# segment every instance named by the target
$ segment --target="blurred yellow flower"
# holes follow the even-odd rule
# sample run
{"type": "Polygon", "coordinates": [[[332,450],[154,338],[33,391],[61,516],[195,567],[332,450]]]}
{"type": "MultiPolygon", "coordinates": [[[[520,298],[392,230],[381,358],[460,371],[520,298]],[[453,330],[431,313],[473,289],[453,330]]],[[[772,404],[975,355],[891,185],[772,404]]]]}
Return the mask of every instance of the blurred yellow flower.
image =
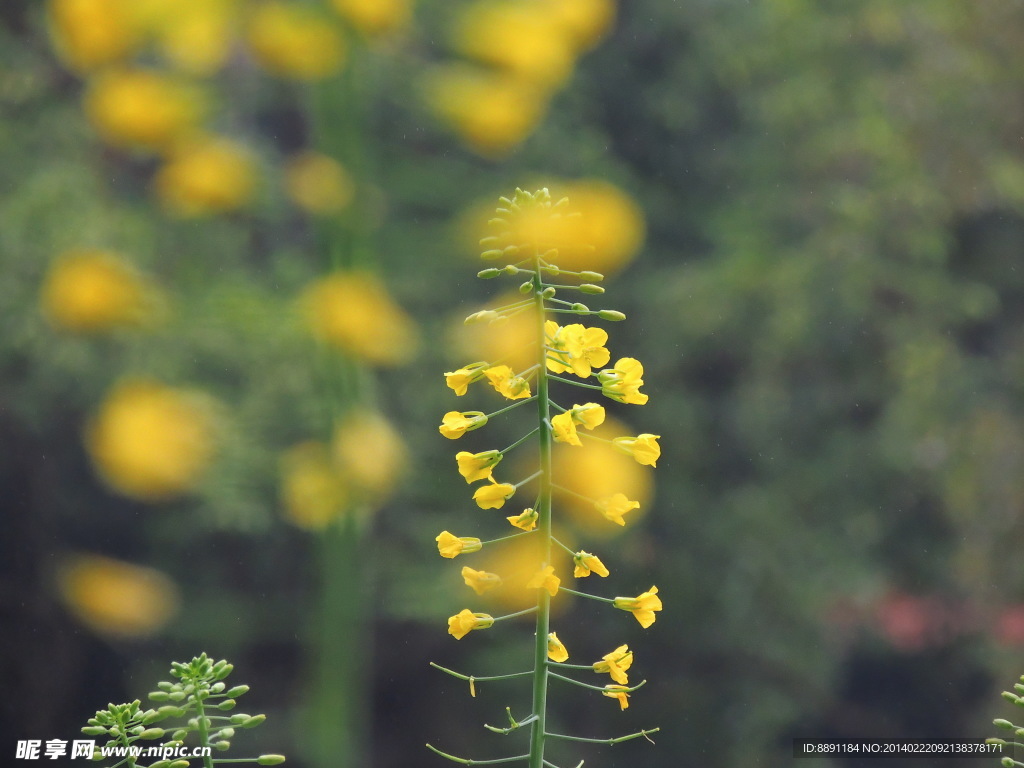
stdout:
{"type": "Polygon", "coordinates": [[[379,413],[365,410],[351,415],[339,424],[334,433],[332,449],[336,467],[350,483],[354,490],[358,490],[370,495],[375,502],[379,502],[390,496],[407,462],[407,452],[404,441],[393,425],[379,413]]]}
{"type": "MultiPolygon", "coordinates": [[[[536,312],[531,308],[500,323],[465,324],[460,320],[452,329],[449,345],[466,358],[480,360],[501,360],[513,370],[525,370],[535,363],[536,312]]],[[[511,295],[503,294],[495,298],[494,303],[499,305],[513,302],[521,298],[520,294],[511,295]]]]}
{"type": "Polygon", "coordinates": [[[521,399],[530,397],[531,393],[529,382],[523,378],[515,375],[510,367],[506,365],[499,365],[487,368],[484,373],[493,388],[500,394],[509,400],[521,399]]]}
{"type": "Polygon", "coordinates": [[[453,35],[453,46],[461,54],[506,71],[515,77],[534,82],[546,88],[557,86],[566,80],[571,73],[574,61],[571,38],[552,13],[547,2],[532,2],[528,0],[479,0],[466,8],[456,24],[453,35]]]}
{"type": "Polygon", "coordinates": [[[92,80],[86,92],[84,105],[87,116],[101,137],[111,145],[156,151],[163,151],[196,128],[203,111],[202,97],[195,86],[175,77],[143,69],[120,69],[102,73],[92,80]]]}
{"type": "Polygon", "coordinates": [[[311,214],[318,215],[328,215],[335,214],[346,208],[354,198],[355,188],[353,180],[343,166],[327,155],[311,151],[305,151],[290,157],[285,166],[285,188],[289,197],[298,207],[311,214]]]}
{"type": "Polygon", "coordinates": [[[615,597],[613,603],[615,607],[632,613],[642,627],[647,628],[655,622],[656,617],[654,612],[662,610],[662,602],[657,595],[658,591],[657,586],[652,586],[649,590],[634,598],[626,597],[615,597]]]}
{"type": "Polygon", "coordinates": [[[268,0],[256,5],[251,11],[246,32],[249,45],[257,62],[270,73],[281,77],[305,80],[323,79],[339,71],[344,61],[345,51],[344,42],[339,32],[326,17],[306,5],[268,0]]]}
{"type": "Polygon", "coordinates": [[[256,184],[256,171],[252,154],[238,143],[224,138],[204,137],[190,140],[177,148],[158,172],[154,181],[155,192],[163,208],[170,214],[182,217],[192,217],[233,211],[247,204],[252,198],[256,184]]]}
{"type": "Polygon", "coordinates": [[[238,25],[240,0],[130,0],[129,8],[138,23],[154,40],[158,49],[171,65],[191,74],[205,76],[212,74],[222,66],[229,55],[238,25]]]}
{"type": "Polygon", "coordinates": [[[547,646],[548,652],[548,658],[559,663],[566,662],[569,657],[568,652],[563,643],[558,638],[556,632],[551,632],[548,636],[547,646]]]}
{"type": "Polygon", "coordinates": [[[572,40],[577,50],[585,50],[595,45],[611,26],[615,17],[615,0],[548,0],[547,6],[555,21],[572,40]]]}
{"type": "Polygon", "coordinates": [[[281,482],[280,493],[286,519],[296,526],[308,530],[323,530],[343,512],[348,499],[347,485],[334,466],[327,445],[317,441],[309,441],[293,446],[283,456],[281,462],[281,482]]]}
{"type": "Polygon", "coordinates": [[[575,552],[574,559],[574,577],[579,578],[588,577],[591,573],[595,573],[601,577],[605,577],[609,576],[609,571],[598,557],[584,551],[575,552]]]}
{"type": "Polygon", "coordinates": [[[143,637],[153,635],[166,625],[178,612],[180,601],[178,589],[172,580],[161,571],[98,555],[83,554],[70,557],[58,569],[56,576],[57,587],[64,602],[72,613],[83,623],[100,634],[123,638],[143,637]]]}
{"type": "Polygon", "coordinates": [[[372,36],[388,33],[405,27],[411,18],[412,12],[412,0],[331,0],[333,7],[357,29],[363,34],[372,36]]]}
{"type": "Polygon", "coordinates": [[[448,439],[457,439],[463,436],[467,431],[471,431],[484,426],[487,422],[487,417],[482,412],[476,411],[459,412],[455,411],[449,411],[443,417],[442,423],[439,427],[439,432],[448,439]]]}
{"type": "Polygon", "coordinates": [[[491,450],[474,454],[464,451],[457,453],[455,458],[458,464],[458,470],[468,484],[483,479],[491,479],[494,467],[502,460],[503,456],[498,450],[491,450]]]}
{"type": "Polygon", "coordinates": [[[443,531],[434,539],[437,543],[439,552],[442,557],[451,559],[463,553],[468,553],[479,551],[482,547],[482,543],[479,538],[471,537],[456,537],[447,531],[443,531]]]}
{"type": "Polygon", "coordinates": [[[478,595],[482,595],[487,591],[501,585],[502,581],[498,574],[475,570],[465,565],[460,571],[466,585],[472,588],[478,595]]]}
{"type": "Polygon", "coordinates": [[[141,42],[139,31],[133,24],[124,0],[50,0],[48,5],[50,34],[57,52],[61,59],[71,67],[81,72],[85,72],[120,61],[136,51],[141,42]]]}
{"type": "Polygon", "coordinates": [[[54,327],[81,333],[100,332],[127,326],[137,326],[153,314],[155,291],[128,263],[112,252],[96,249],[75,249],[62,254],[51,267],[43,285],[41,301],[44,314],[54,327]]]}
{"type": "Polygon", "coordinates": [[[200,395],[184,390],[172,388],[151,380],[129,379],[116,384],[86,429],[86,445],[97,471],[112,488],[125,495],[145,501],[157,501],[178,495],[194,488],[213,453],[213,422],[210,405],[200,395]]]}
{"type": "Polygon", "coordinates": [[[626,689],[619,685],[609,684],[603,692],[603,695],[607,697],[617,699],[620,704],[620,709],[625,710],[629,706],[628,701],[629,695],[626,689]]]}
{"type": "Polygon", "coordinates": [[[438,69],[428,77],[424,85],[425,98],[436,114],[454,130],[473,150],[487,157],[501,156],[523,141],[541,119],[546,108],[548,95],[543,88],[508,75],[491,73],[464,66],[449,66],[438,69]]]}
{"type": "Polygon", "coordinates": [[[515,493],[516,489],[514,485],[507,483],[497,483],[493,477],[488,477],[492,484],[479,487],[474,493],[473,498],[481,509],[500,509],[508,499],[510,499],[515,493]]]}
{"type": "Polygon", "coordinates": [[[554,566],[548,565],[542,568],[534,574],[526,584],[526,589],[546,589],[551,596],[555,596],[559,590],[560,580],[554,573],[554,566]]]}
{"type": "Polygon", "coordinates": [[[616,493],[611,496],[598,499],[595,503],[595,507],[606,519],[619,525],[624,527],[625,523],[623,516],[634,509],[640,508],[639,502],[630,500],[623,493],[616,493]]]}
{"type": "Polygon", "coordinates": [[[483,613],[474,613],[467,609],[463,609],[460,613],[449,618],[448,623],[449,627],[448,632],[457,639],[460,639],[473,630],[480,629],[486,629],[493,625],[494,619],[490,615],[483,613]]]}
{"type": "Polygon", "coordinates": [[[631,667],[633,660],[633,653],[628,649],[628,645],[621,645],[612,652],[603,656],[602,661],[593,663],[593,670],[597,673],[608,673],[614,682],[623,685],[628,685],[628,678],[626,671],[631,667]]]}
{"type": "Polygon", "coordinates": [[[518,515],[506,517],[512,526],[528,532],[534,530],[537,526],[537,521],[539,517],[538,513],[533,508],[528,508],[518,515]]]}
{"type": "Polygon", "coordinates": [[[656,467],[656,462],[662,453],[657,441],[661,436],[647,433],[643,433],[635,437],[618,437],[613,440],[613,444],[634,458],[639,464],[656,467]]]}
{"type": "Polygon", "coordinates": [[[406,362],[415,352],[418,345],[418,336],[415,325],[405,312],[393,301],[382,284],[369,273],[336,273],[319,280],[308,288],[300,301],[308,327],[314,336],[368,363],[380,365],[397,365],[406,362]]]}

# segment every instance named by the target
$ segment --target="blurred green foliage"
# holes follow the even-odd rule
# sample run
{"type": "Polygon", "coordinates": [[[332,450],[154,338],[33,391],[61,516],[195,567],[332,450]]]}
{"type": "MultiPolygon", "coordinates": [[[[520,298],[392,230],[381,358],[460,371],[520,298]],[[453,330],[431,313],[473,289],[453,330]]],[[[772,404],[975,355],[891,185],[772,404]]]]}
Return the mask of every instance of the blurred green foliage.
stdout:
{"type": "MultiPolygon", "coordinates": [[[[515,670],[522,639],[453,643],[443,623],[463,597],[437,557],[432,537],[474,514],[436,423],[453,402],[440,373],[463,361],[449,353],[449,327],[488,295],[453,228],[464,208],[539,179],[608,178],[631,192],[649,218],[645,254],[608,284],[632,322],[611,327],[612,345],[644,361],[651,400],[642,417],[663,435],[656,497],[643,521],[614,541],[622,595],[657,582],[666,605],[633,668],[650,682],[624,715],[601,697],[555,713],[554,729],[604,732],[654,722],[663,726],[657,749],[635,744],[584,751],[589,765],[788,765],[793,736],[966,737],[985,734],[991,677],[1007,678],[1022,642],[1021,513],[1024,497],[1024,271],[1019,266],[1024,237],[1024,53],[1024,10],[1001,0],[686,2],[639,0],[621,5],[615,32],[585,59],[537,132],[505,162],[482,160],[459,147],[418,103],[414,75],[447,4],[424,0],[416,13],[423,35],[396,53],[363,52],[357,81],[374,226],[370,239],[394,294],[422,325],[426,345],[411,367],[377,376],[374,397],[401,427],[415,461],[399,496],[374,517],[364,552],[372,562],[374,630],[364,641],[372,668],[374,765],[427,762],[424,740],[458,745],[460,753],[491,755],[494,736],[466,731],[482,708],[495,723],[518,691],[490,683],[472,700],[463,685],[429,669],[428,660],[459,669],[515,670]]],[[[60,738],[97,705],[164,667],[164,656],[196,649],[236,659],[270,717],[266,743],[291,755],[298,728],[317,542],[281,522],[277,499],[277,452],[298,440],[330,436],[332,360],[308,342],[292,316],[296,294],[331,263],[316,230],[287,214],[269,190],[251,213],[198,222],[167,221],[148,202],[146,162],[102,150],[79,113],[80,85],[53,62],[37,14],[13,3],[0,24],[0,436],[6,531],[0,539],[3,686],[33,705],[3,712],[5,744],[37,732],[60,738]],[[125,370],[204,388],[222,403],[223,442],[217,463],[194,496],[152,509],[109,493],[94,477],[82,447],[82,427],[113,380],[125,370]],[[172,319],[150,334],[82,340],[55,333],[38,313],[39,286],[54,254],[85,242],[127,252],[172,295],[172,319]],[[184,611],[162,637],[145,642],[101,642],[84,633],[54,600],[54,556],[87,548],[159,567],[181,584],[184,611]],[[86,657],[105,672],[89,677],[76,662],[86,657]]],[[[270,84],[237,112],[236,123],[269,157],[309,129],[301,110],[309,94],[270,84]]],[[[610,650],[643,630],[602,625],[574,605],[560,621],[610,650]]]]}

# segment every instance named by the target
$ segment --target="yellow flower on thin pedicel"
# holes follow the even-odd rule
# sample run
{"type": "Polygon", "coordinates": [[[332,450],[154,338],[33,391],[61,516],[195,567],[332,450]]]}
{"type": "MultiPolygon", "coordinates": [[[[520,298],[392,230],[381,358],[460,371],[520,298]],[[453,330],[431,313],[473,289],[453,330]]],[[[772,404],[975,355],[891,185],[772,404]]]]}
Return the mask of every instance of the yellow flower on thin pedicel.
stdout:
{"type": "Polygon", "coordinates": [[[526,508],[523,512],[516,516],[510,516],[506,518],[512,526],[528,532],[534,530],[537,526],[538,514],[533,508],[526,508]]]}
{"type": "Polygon", "coordinates": [[[202,99],[196,87],[174,77],[143,69],[120,69],[102,73],[91,81],[84,98],[85,113],[102,138],[111,145],[164,152],[182,137],[196,128],[202,113],[202,99]]]}
{"type": "Polygon", "coordinates": [[[614,682],[623,685],[628,685],[628,678],[626,671],[630,668],[633,661],[633,653],[628,649],[628,645],[621,645],[612,652],[603,656],[602,660],[593,664],[594,673],[608,673],[614,682]]]}
{"type": "Polygon", "coordinates": [[[551,418],[551,422],[553,438],[556,442],[566,443],[570,445],[581,446],[582,444],[576,430],[571,411],[567,411],[551,418]]]}
{"type": "Polygon", "coordinates": [[[258,4],[251,12],[247,29],[247,40],[257,62],[267,71],[277,76],[302,80],[319,80],[334,74],[342,67],[345,54],[344,42],[339,32],[327,18],[307,5],[268,0],[258,4]]]}
{"type": "Polygon", "coordinates": [[[626,689],[618,685],[610,684],[604,687],[607,689],[603,691],[603,695],[612,698],[617,699],[619,702],[621,711],[629,707],[628,701],[629,695],[626,689]]]}
{"type": "Polygon", "coordinates": [[[315,337],[371,364],[384,365],[401,365],[415,354],[418,344],[418,334],[414,322],[391,297],[382,283],[373,274],[358,272],[339,272],[314,282],[300,298],[300,305],[308,328],[315,337]]]}
{"type": "Polygon", "coordinates": [[[43,312],[54,327],[78,333],[93,333],[140,325],[153,310],[153,289],[130,265],[113,252],[97,249],[78,249],[64,252],[52,265],[43,286],[41,300],[43,312]]]}
{"type": "Polygon", "coordinates": [[[487,157],[502,156],[525,139],[542,117],[547,104],[548,95],[546,90],[517,78],[464,66],[450,66],[436,69],[428,78],[423,86],[427,100],[433,111],[452,128],[478,153],[487,157]]]}
{"type": "Polygon", "coordinates": [[[654,612],[662,610],[662,602],[657,595],[658,591],[657,586],[652,586],[649,590],[636,597],[615,597],[614,602],[614,607],[631,612],[643,628],[647,628],[655,622],[656,617],[654,612]]]}
{"type": "Polygon", "coordinates": [[[609,571],[599,558],[582,550],[574,554],[574,577],[579,578],[583,578],[589,576],[592,572],[601,577],[608,577],[609,571]]]}
{"type": "Polygon", "coordinates": [[[190,490],[197,484],[213,453],[213,419],[208,402],[200,395],[143,379],[124,380],[114,387],[87,428],[85,442],[97,471],[110,486],[122,494],[146,501],[157,501],[173,497],[190,490]]]}
{"type": "Polygon", "coordinates": [[[656,461],[660,458],[661,450],[657,441],[661,436],[647,433],[643,433],[635,437],[617,437],[612,441],[619,449],[632,456],[639,464],[656,467],[656,461]]]}
{"type": "Polygon", "coordinates": [[[252,154],[241,145],[229,139],[212,137],[191,140],[177,148],[156,175],[154,185],[157,197],[166,212],[184,218],[223,213],[239,209],[252,200],[256,185],[256,168],[252,154]]]}
{"type": "Polygon", "coordinates": [[[594,327],[588,328],[580,324],[571,324],[561,329],[561,333],[564,337],[564,347],[568,355],[569,365],[573,373],[582,378],[586,378],[591,375],[592,367],[599,367],[608,363],[610,359],[610,352],[604,345],[608,340],[608,333],[602,329],[594,327]]]}
{"type": "Polygon", "coordinates": [[[535,573],[527,583],[525,588],[532,589],[546,589],[551,596],[555,596],[558,591],[560,583],[560,578],[555,575],[553,566],[547,565],[535,573]]]}
{"type": "Polygon", "coordinates": [[[463,609],[460,613],[453,616],[448,619],[448,633],[457,639],[461,639],[471,631],[479,629],[486,629],[493,625],[494,621],[493,617],[484,613],[476,613],[472,612],[468,609],[463,609]]]}
{"type": "Polygon", "coordinates": [[[470,384],[484,377],[485,373],[485,369],[489,367],[486,362],[476,362],[451,372],[445,372],[446,381],[446,385],[454,391],[457,397],[465,395],[470,384]]]}
{"type": "Polygon", "coordinates": [[[595,505],[598,511],[607,519],[621,526],[626,525],[622,516],[634,509],[639,509],[639,502],[629,500],[623,493],[617,493],[609,497],[603,498],[596,501],[595,505]]]}
{"type": "Polygon", "coordinates": [[[290,158],[285,165],[285,190],[292,201],[299,207],[309,213],[323,216],[335,214],[345,209],[355,196],[355,186],[351,177],[342,165],[327,155],[311,151],[304,151],[290,158]]]}
{"type": "Polygon", "coordinates": [[[514,485],[507,483],[498,483],[490,476],[491,484],[479,487],[474,494],[473,498],[481,509],[500,509],[508,499],[510,499],[515,493],[516,489],[514,485]]]}
{"type": "Polygon", "coordinates": [[[385,34],[401,29],[407,25],[412,15],[412,0],[331,0],[333,7],[364,35],[373,36],[385,34]]]}
{"type": "Polygon", "coordinates": [[[643,385],[643,365],[634,358],[621,358],[615,364],[614,368],[601,370],[598,374],[598,379],[602,387],[602,394],[616,401],[628,404],[645,404],[648,400],[648,395],[639,392],[639,387],[643,385]]]}
{"type": "Polygon", "coordinates": [[[555,662],[562,663],[567,661],[569,657],[569,653],[564,645],[558,638],[556,632],[551,632],[548,636],[547,647],[548,658],[555,662]]]}
{"type": "Polygon", "coordinates": [[[484,373],[490,383],[495,390],[506,398],[514,400],[530,397],[531,393],[529,382],[523,378],[515,375],[510,367],[506,365],[488,367],[484,373]]]}
{"type": "Polygon", "coordinates": [[[469,411],[465,412],[451,411],[444,415],[439,430],[442,435],[449,439],[457,439],[463,436],[466,432],[480,428],[487,423],[487,416],[480,411],[469,411]]]}
{"type": "Polygon", "coordinates": [[[491,479],[494,467],[503,459],[502,454],[496,450],[491,450],[475,454],[464,451],[457,453],[455,458],[458,463],[459,472],[465,479],[467,484],[483,479],[491,479]]]}
{"type": "Polygon", "coordinates": [[[280,494],[285,514],[290,523],[307,530],[322,530],[335,520],[344,509],[349,495],[347,485],[334,466],[327,445],[317,441],[308,441],[292,447],[283,456],[281,462],[281,485],[280,494]]]}
{"type": "Polygon", "coordinates": [[[586,403],[584,404],[575,404],[571,410],[573,421],[582,425],[589,430],[592,430],[604,423],[606,416],[605,408],[597,403],[586,403]]]}
{"type": "Polygon", "coordinates": [[[479,551],[482,547],[482,543],[479,538],[471,537],[456,537],[448,531],[443,531],[434,539],[437,543],[439,552],[441,556],[449,559],[454,558],[460,554],[479,551]]]}
{"type": "Polygon", "coordinates": [[[82,73],[125,59],[137,49],[141,41],[139,31],[133,23],[124,0],[51,0],[48,9],[49,31],[59,56],[71,67],[82,73]]]}
{"type": "Polygon", "coordinates": [[[465,565],[460,572],[463,577],[466,585],[472,588],[478,595],[482,595],[487,591],[501,585],[502,581],[498,574],[475,570],[465,565]]]}

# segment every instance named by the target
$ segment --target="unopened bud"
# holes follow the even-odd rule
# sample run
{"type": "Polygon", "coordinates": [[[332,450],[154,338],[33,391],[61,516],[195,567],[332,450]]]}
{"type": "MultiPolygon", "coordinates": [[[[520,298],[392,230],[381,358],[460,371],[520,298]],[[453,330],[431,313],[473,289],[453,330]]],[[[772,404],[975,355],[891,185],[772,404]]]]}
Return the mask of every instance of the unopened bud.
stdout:
{"type": "Polygon", "coordinates": [[[498,249],[485,250],[485,251],[481,253],[481,258],[485,260],[492,260],[500,258],[503,256],[503,252],[498,249]]]}
{"type": "Polygon", "coordinates": [[[600,282],[604,280],[604,275],[600,273],[592,271],[583,271],[579,273],[580,279],[590,282],[600,282]]]}
{"type": "Polygon", "coordinates": [[[494,268],[488,268],[478,272],[477,277],[483,279],[492,279],[497,277],[501,275],[501,270],[494,268]]]}
{"type": "Polygon", "coordinates": [[[234,698],[242,695],[249,691],[249,685],[238,685],[227,691],[226,696],[234,698]]]}
{"type": "Polygon", "coordinates": [[[163,737],[165,733],[164,729],[160,728],[150,728],[145,730],[140,734],[140,738],[145,739],[154,739],[163,737]]]}
{"type": "Polygon", "coordinates": [[[554,287],[549,286],[545,288],[542,294],[544,298],[551,298],[555,296],[556,292],[554,287]]]}
{"type": "Polygon", "coordinates": [[[518,246],[514,245],[509,245],[504,248],[503,254],[508,257],[513,257],[518,255],[520,250],[518,246]]]}
{"type": "Polygon", "coordinates": [[[590,312],[589,308],[584,304],[577,302],[570,306],[572,310],[576,312],[590,312]]]}
{"type": "Polygon", "coordinates": [[[510,275],[514,275],[518,274],[521,270],[514,265],[507,265],[501,270],[505,274],[510,275]]]}
{"type": "Polygon", "coordinates": [[[598,317],[605,320],[612,321],[622,321],[626,319],[626,315],[624,313],[614,310],[609,310],[605,309],[598,312],[598,317]]]}
{"type": "Polygon", "coordinates": [[[595,295],[602,294],[606,291],[603,287],[589,283],[584,283],[579,286],[579,289],[582,293],[595,295]]]}
{"type": "Polygon", "coordinates": [[[258,765],[265,766],[279,765],[285,762],[285,758],[283,755],[271,754],[266,754],[258,757],[256,761],[258,765]]]}
{"type": "Polygon", "coordinates": [[[519,292],[524,295],[530,293],[533,289],[533,283],[529,281],[522,283],[519,287],[519,292]]]}

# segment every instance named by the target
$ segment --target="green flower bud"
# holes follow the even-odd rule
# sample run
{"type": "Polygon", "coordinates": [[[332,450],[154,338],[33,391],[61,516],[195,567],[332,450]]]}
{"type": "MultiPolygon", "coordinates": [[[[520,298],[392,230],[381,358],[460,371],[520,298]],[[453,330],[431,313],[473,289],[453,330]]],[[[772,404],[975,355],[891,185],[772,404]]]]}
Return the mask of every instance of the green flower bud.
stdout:
{"type": "Polygon", "coordinates": [[[230,698],[226,699],[218,704],[217,709],[221,711],[228,711],[232,709],[236,706],[236,701],[230,698]]]}
{"type": "Polygon", "coordinates": [[[223,728],[218,732],[217,737],[224,739],[228,739],[233,738],[235,734],[235,730],[232,728],[223,728]]]}
{"type": "Polygon", "coordinates": [[[1000,762],[1003,768],[1012,768],[1015,764],[1014,760],[1009,757],[1003,757],[1000,762]]]}
{"type": "Polygon", "coordinates": [[[250,718],[250,715],[243,713],[237,713],[229,718],[229,722],[235,725],[238,725],[244,722],[250,718]]]}
{"type": "Polygon", "coordinates": [[[171,694],[163,691],[155,691],[147,694],[149,699],[156,702],[165,702],[170,700],[171,694]]]}
{"type": "Polygon", "coordinates": [[[148,768],[168,768],[171,764],[171,760],[162,760],[151,764],[148,768]]]}
{"type": "Polygon", "coordinates": [[[543,298],[550,298],[554,297],[556,293],[556,288],[549,286],[542,292],[543,298]]]}
{"type": "Polygon", "coordinates": [[[572,310],[576,312],[590,312],[589,308],[584,304],[577,302],[570,306],[572,310]]]}
{"type": "Polygon", "coordinates": [[[213,693],[221,693],[226,689],[226,685],[222,682],[218,682],[211,686],[210,691],[213,693]]]}
{"type": "Polygon", "coordinates": [[[285,758],[283,755],[271,754],[266,754],[258,757],[256,761],[258,765],[265,766],[279,765],[285,762],[285,758]]]}
{"type": "Polygon", "coordinates": [[[180,759],[182,760],[176,760],[169,764],[167,768],[189,768],[190,764],[188,760],[180,759]]]}
{"type": "Polygon", "coordinates": [[[526,294],[530,293],[533,289],[533,282],[527,281],[519,286],[519,292],[522,294],[526,294]]]}
{"type": "Polygon", "coordinates": [[[521,270],[514,265],[510,265],[505,266],[501,271],[507,275],[514,275],[518,274],[521,270]]]}
{"type": "Polygon", "coordinates": [[[218,741],[211,744],[213,748],[219,751],[227,751],[231,746],[229,741],[224,740],[218,741]]]}
{"type": "Polygon", "coordinates": [[[478,272],[477,277],[483,279],[492,279],[497,277],[501,275],[502,271],[496,268],[488,268],[478,272]]]}
{"type": "Polygon", "coordinates": [[[167,699],[157,699],[157,701],[162,700],[181,701],[186,698],[186,692],[178,690],[167,694],[167,699]]]}
{"type": "Polygon", "coordinates": [[[183,741],[187,736],[189,731],[186,729],[179,729],[174,731],[172,735],[172,740],[178,742],[183,741]]]}
{"type": "Polygon", "coordinates": [[[597,295],[605,293],[605,289],[603,287],[589,283],[584,283],[579,286],[580,291],[586,294],[597,295]]]}
{"type": "Polygon", "coordinates": [[[624,313],[614,310],[603,309],[598,312],[598,317],[605,320],[612,321],[622,321],[626,319],[626,315],[624,313]]]}
{"type": "Polygon", "coordinates": [[[579,277],[583,280],[590,282],[599,282],[603,281],[604,275],[600,273],[592,271],[583,271],[579,273],[579,277]]]}
{"type": "Polygon", "coordinates": [[[518,255],[520,250],[518,246],[514,245],[509,245],[503,249],[503,254],[507,257],[514,257],[518,255]]]}
{"type": "Polygon", "coordinates": [[[148,728],[139,734],[141,739],[153,739],[162,738],[166,732],[161,728],[148,728]]]}
{"type": "Polygon", "coordinates": [[[499,240],[497,236],[487,236],[480,239],[479,244],[480,246],[485,248],[497,245],[499,240]]]}
{"type": "Polygon", "coordinates": [[[162,691],[168,692],[173,689],[173,684],[169,682],[162,681],[157,683],[157,687],[162,691]]]}
{"type": "Polygon", "coordinates": [[[503,251],[495,249],[490,249],[481,253],[481,258],[485,260],[492,260],[500,258],[503,256],[503,251]]]}
{"type": "Polygon", "coordinates": [[[81,728],[83,734],[91,736],[97,736],[102,735],[106,733],[106,728],[99,726],[92,726],[88,727],[81,728]]]}
{"type": "Polygon", "coordinates": [[[992,722],[996,727],[1011,730],[1015,728],[1014,724],[1004,719],[997,719],[992,722]]]}
{"type": "Polygon", "coordinates": [[[266,714],[260,714],[251,717],[247,720],[239,724],[239,727],[244,728],[250,728],[255,727],[263,723],[266,719],[266,714]]]}
{"type": "Polygon", "coordinates": [[[249,685],[238,685],[227,691],[226,696],[233,698],[243,695],[249,691],[249,685]]]}

